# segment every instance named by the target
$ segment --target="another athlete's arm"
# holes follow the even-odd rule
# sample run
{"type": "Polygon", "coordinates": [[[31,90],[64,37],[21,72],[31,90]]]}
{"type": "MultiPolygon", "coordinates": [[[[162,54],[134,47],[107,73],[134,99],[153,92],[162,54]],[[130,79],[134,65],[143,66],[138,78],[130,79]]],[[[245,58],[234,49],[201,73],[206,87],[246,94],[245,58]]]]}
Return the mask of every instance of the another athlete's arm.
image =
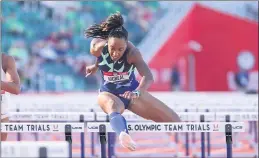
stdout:
{"type": "Polygon", "coordinates": [[[130,55],[129,62],[135,65],[138,71],[141,76],[142,77],[139,85],[137,89],[138,90],[142,91],[146,91],[151,85],[154,81],[153,76],[148,66],[143,59],[141,54],[139,50],[131,43],[129,43],[130,51],[130,55]]]}
{"type": "Polygon", "coordinates": [[[13,94],[19,94],[20,92],[20,79],[17,71],[15,62],[14,58],[10,56],[6,56],[7,60],[5,61],[7,61],[6,68],[6,80],[8,81],[1,81],[1,90],[3,90],[13,94]]]}

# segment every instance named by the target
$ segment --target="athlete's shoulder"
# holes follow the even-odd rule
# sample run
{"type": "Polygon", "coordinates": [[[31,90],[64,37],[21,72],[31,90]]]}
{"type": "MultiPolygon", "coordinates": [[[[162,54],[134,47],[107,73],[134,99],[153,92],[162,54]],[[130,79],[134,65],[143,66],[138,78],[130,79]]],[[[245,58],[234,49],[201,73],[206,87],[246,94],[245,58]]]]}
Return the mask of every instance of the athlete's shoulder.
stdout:
{"type": "Polygon", "coordinates": [[[2,53],[2,64],[4,72],[7,68],[14,66],[13,65],[15,64],[15,60],[13,56],[2,53]]]}
{"type": "Polygon", "coordinates": [[[131,63],[137,58],[142,58],[141,54],[139,50],[132,42],[128,41],[128,62],[131,63]]]}
{"type": "Polygon", "coordinates": [[[128,48],[128,51],[133,54],[138,53],[136,54],[140,53],[139,49],[130,41],[128,41],[128,46],[127,44],[128,48]]]}
{"type": "Polygon", "coordinates": [[[9,63],[10,62],[15,62],[15,60],[13,56],[5,54],[2,54],[2,58],[5,62],[9,63]]]}
{"type": "Polygon", "coordinates": [[[128,41],[128,46],[127,44],[128,48],[128,49],[132,50],[137,49],[134,44],[130,41],[128,41]]]}

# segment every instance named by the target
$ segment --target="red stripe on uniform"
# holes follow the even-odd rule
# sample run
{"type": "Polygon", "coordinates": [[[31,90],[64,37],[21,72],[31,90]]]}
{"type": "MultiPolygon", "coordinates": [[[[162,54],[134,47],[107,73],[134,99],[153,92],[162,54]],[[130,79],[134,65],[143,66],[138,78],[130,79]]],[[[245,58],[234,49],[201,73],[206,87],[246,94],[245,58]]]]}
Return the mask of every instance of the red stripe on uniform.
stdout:
{"type": "Polygon", "coordinates": [[[113,72],[103,72],[104,75],[109,76],[113,76],[113,72]]]}
{"type": "Polygon", "coordinates": [[[130,73],[126,72],[117,72],[118,75],[128,75],[130,73]]]}
{"type": "Polygon", "coordinates": [[[104,75],[108,76],[121,75],[127,75],[130,73],[126,72],[103,72],[104,75]]]}

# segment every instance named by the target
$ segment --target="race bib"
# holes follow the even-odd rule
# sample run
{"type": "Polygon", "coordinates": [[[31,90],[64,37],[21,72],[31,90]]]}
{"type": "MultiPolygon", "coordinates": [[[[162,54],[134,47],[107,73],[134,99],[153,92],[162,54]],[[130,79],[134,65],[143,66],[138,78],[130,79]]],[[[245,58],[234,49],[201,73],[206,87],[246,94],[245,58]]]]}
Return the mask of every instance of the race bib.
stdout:
{"type": "Polygon", "coordinates": [[[115,82],[119,82],[127,80],[129,80],[129,73],[127,72],[105,72],[103,73],[104,77],[104,80],[108,82],[114,83],[115,82]]]}

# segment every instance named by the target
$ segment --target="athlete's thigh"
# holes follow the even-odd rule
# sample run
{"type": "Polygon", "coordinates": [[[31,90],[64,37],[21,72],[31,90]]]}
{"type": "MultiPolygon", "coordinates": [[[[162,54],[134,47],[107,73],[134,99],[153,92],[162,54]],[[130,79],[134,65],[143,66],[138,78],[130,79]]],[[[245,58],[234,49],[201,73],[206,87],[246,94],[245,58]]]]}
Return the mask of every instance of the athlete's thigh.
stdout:
{"type": "Polygon", "coordinates": [[[148,92],[144,92],[138,100],[138,106],[136,104],[134,111],[136,111],[140,109],[139,107],[141,107],[141,112],[142,117],[147,118],[156,122],[179,122],[180,120],[179,116],[170,108],[161,101],[156,98],[149,93],[148,92]]]}
{"type": "Polygon", "coordinates": [[[142,97],[143,97],[143,102],[144,106],[146,106],[149,110],[149,115],[150,119],[156,122],[180,122],[180,118],[179,117],[176,113],[175,111],[174,111],[164,103],[150,94],[151,93],[145,92],[142,97]]]}
{"type": "Polygon", "coordinates": [[[145,107],[141,100],[137,99],[135,99],[135,100],[131,102],[128,108],[128,110],[129,110],[138,115],[148,120],[150,120],[150,118],[147,110],[148,110],[146,106],[145,107]]]}
{"type": "MultiPolygon", "coordinates": [[[[6,141],[7,137],[7,133],[3,132],[1,132],[1,139],[0,140],[2,141],[6,141]]],[[[9,122],[9,118],[7,117],[3,119],[1,119],[1,123],[9,122]]]]}
{"type": "Polygon", "coordinates": [[[107,92],[100,92],[98,96],[98,103],[102,109],[105,113],[109,114],[113,112],[116,112],[123,113],[123,112],[125,109],[124,104],[118,97],[111,93],[107,92]]]}

